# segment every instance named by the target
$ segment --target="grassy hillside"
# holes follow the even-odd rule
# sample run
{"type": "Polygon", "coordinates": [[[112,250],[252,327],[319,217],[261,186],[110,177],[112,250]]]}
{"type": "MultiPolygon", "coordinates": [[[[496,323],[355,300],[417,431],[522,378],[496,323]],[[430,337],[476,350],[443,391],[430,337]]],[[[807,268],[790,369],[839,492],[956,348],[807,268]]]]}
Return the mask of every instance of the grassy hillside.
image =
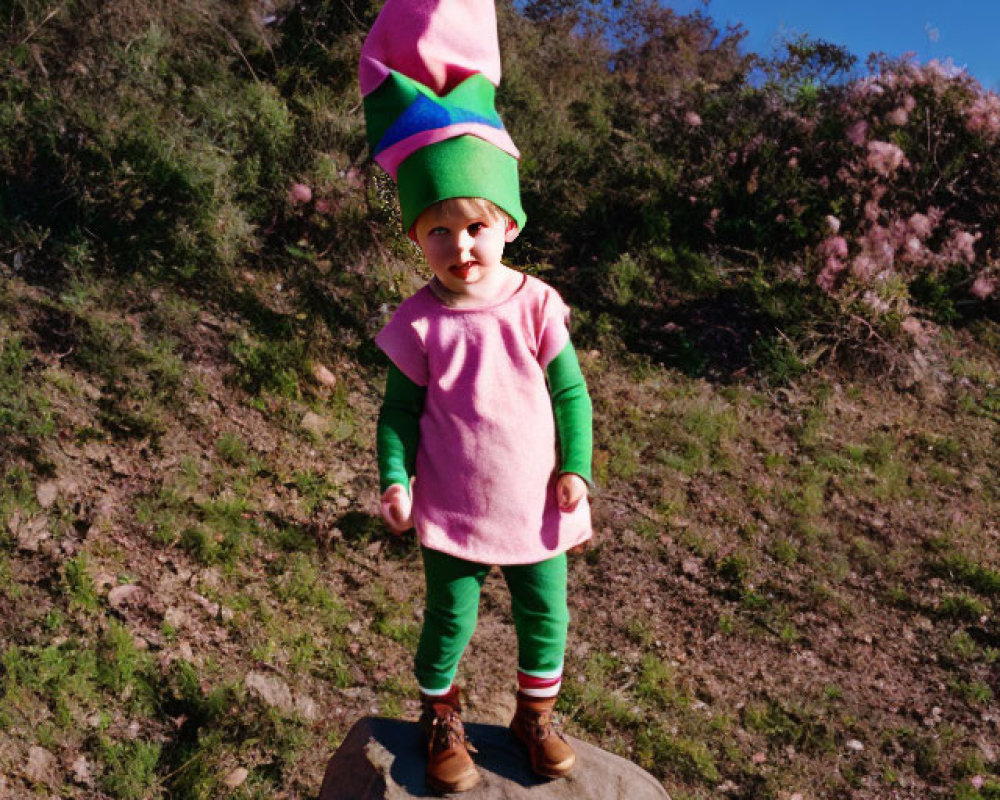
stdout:
{"type": "MultiPolygon", "coordinates": [[[[367,4],[0,3],[4,46],[11,52],[0,75],[0,795],[13,797],[315,797],[326,761],[356,718],[371,713],[415,717],[416,686],[410,671],[422,607],[419,557],[412,539],[390,536],[375,516],[374,424],[385,367],[370,336],[423,279],[414,249],[396,230],[391,189],[366,162],[352,61],[374,10],[367,4]],[[295,182],[311,189],[306,203],[288,192],[295,182]]],[[[573,75],[593,77],[601,51],[580,48],[570,20],[532,3],[526,16],[502,5],[502,22],[534,60],[508,53],[506,101],[518,139],[545,156],[525,166],[526,202],[535,226],[513,254],[514,264],[557,283],[576,312],[573,332],[595,398],[597,496],[595,546],[570,563],[574,622],[560,707],[568,732],[623,755],[654,773],[675,798],[1000,798],[1000,325],[990,295],[969,300],[970,282],[991,279],[989,252],[886,290],[896,306],[876,319],[844,294],[828,296],[795,270],[812,269],[792,230],[754,228],[750,240],[699,241],[703,220],[685,215],[688,180],[643,157],[669,142],[637,139],[616,115],[627,99],[619,90],[560,90],[573,75]],[[560,124],[535,130],[523,118],[542,109],[560,124]],[[778,253],[756,248],[756,236],[785,243],[778,253]],[[618,173],[607,153],[625,150],[618,173]]],[[[460,672],[472,719],[506,722],[512,709],[513,633],[503,580],[488,580],[480,625],[460,672]]],[[[695,87],[709,106],[740,76],[733,42],[724,42],[687,70],[663,71],[662,102],[678,103],[677,87],[695,87]]],[[[704,18],[679,20],[673,47],[696,49],[706,30],[704,18]]]]}

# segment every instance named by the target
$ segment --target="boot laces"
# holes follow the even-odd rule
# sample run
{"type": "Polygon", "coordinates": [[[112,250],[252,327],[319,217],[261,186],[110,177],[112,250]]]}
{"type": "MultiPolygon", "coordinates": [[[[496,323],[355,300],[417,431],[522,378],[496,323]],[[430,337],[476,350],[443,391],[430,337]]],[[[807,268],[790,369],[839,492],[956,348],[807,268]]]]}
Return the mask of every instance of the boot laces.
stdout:
{"type": "Polygon", "coordinates": [[[531,735],[534,740],[539,742],[543,741],[552,735],[557,736],[562,739],[566,739],[560,728],[549,711],[529,711],[529,715],[528,725],[531,735]]]}
{"type": "Polygon", "coordinates": [[[465,747],[469,752],[478,752],[465,736],[463,723],[458,715],[452,709],[448,709],[441,714],[436,707],[431,723],[431,729],[430,736],[432,752],[438,753],[461,746],[465,747]]]}

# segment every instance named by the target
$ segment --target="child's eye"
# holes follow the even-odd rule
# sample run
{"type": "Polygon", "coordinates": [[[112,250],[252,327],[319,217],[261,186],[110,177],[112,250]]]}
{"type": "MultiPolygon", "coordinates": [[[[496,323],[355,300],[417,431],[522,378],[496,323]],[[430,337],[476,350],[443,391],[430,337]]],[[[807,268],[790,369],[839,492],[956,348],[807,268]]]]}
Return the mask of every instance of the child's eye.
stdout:
{"type": "Polygon", "coordinates": [[[430,229],[430,235],[443,235],[448,233],[447,228],[441,226],[430,229]]]}
{"type": "Polygon", "coordinates": [[[469,225],[467,229],[470,234],[474,235],[481,231],[485,226],[483,223],[477,222],[469,225]]]}

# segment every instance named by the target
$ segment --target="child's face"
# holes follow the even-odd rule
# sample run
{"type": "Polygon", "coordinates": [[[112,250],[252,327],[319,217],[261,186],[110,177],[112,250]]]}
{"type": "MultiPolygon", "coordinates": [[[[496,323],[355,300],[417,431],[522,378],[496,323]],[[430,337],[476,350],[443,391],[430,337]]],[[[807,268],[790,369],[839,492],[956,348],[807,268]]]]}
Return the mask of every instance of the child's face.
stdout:
{"type": "Polygon", "coordinates": [[[505,244],[516,236],[518,229],[508,224],[506,218],[464,205],[462,207],[434,206],[422,213],[416,222],[414,232],[417,242],[434,274],[447,289],[456,294],[467,294],[484,281],[500,266],[505,244]]]}

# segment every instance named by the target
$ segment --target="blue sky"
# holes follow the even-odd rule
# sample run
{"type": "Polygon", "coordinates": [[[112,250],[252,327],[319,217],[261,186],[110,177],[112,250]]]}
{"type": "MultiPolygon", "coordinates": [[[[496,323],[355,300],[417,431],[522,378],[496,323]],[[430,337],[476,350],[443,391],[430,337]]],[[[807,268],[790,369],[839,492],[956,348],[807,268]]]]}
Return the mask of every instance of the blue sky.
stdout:
{"type": "MultiPolygon", "coordinates": [[[[956,66],[964,67],[988,89],[1000,89],[1000,0],[768,0],[710,0],[707,13],[723,26],[728,22],[742,22],[749,33],[743,44],[747,50],[769,53],[783,33],[805,34],[845,46],[863,61],[870,52],[883,51],[893,56],[913,51],[920,61],[952,59],[956,66]]],[[[701,0],[660,0],[664,5],[680,12],[689,12],[703,6],[701,0]]]]}

